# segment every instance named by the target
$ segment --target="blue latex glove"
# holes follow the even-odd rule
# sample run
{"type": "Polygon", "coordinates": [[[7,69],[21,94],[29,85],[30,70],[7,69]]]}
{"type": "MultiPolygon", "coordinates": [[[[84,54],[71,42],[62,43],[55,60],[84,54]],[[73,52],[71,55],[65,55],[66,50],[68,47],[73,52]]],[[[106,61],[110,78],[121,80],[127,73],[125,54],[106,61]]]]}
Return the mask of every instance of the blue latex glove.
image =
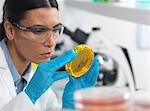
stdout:
{"type": "Polygon", "coordinates": [[[62,101],[63,99],[63,108],[69,109],[73,109],[75,108],[74,103],[73,96],[74,92],[78,90],[78,89],[92,87],[93,85],[94,87],[96,83],[99,75],[99,61],[97,57],[94,58],[94,59],[91,67],[86,74],[78,78],[75,78],[71,76],[69,77],[69,81],[66,85],[64,91],[62,101]]]}
{"type": "Polygon", "coordinates": [[[65,71],[63,72],[57,72],[58,68],[59,69],[66,64],[74,59],[77,55],[76,53],[71,50],[69,50],[69,51],[62,55],[50,61],[41,63],[39,64],[37,69],[34,75],[28,85],[26,89],[25,90],[26,93],[34,105],[36,101],[51,85],[52,85],[52,83],[58,80],[63,79],[67,77],[68,77],[68,75],[65,71]]]}

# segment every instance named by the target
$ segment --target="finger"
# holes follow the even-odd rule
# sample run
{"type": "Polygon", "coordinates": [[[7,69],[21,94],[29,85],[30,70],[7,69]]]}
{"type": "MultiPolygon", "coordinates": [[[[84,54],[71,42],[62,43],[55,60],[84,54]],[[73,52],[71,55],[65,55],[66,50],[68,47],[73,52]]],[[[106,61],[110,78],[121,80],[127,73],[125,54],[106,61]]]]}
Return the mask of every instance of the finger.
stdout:
{"type": "Polygon", "coordinates": [[[86,81],[87,81],[91,84],[95,83],[96,82],[99,75],[99,62],[98,57],[95,57],[93,61],[92,65],[88,72],[86,74],[86,81]]]}
{"type": "Polygon", "coordinates": [[[75,77],[71,76],[69,76],[69,80],[72,82],[73,82],[77,79],[75,77]]]}
{"type": "Polygon", "coordinates": [[[59,71],[61,72],[56,72],[53,76],[54,81],[55,81],[67,78],[68,77],[69,77],[68,73],[65,71],[59,71]]]}
{"type": "Polygon", "coordinates": [[[93,78],[92,78],[90,83],[93,85],[95,85],[99,76],[100,67],[100,63],[98,62],[97,61],[94,67],[95,67],[95,70],[93,74],[94,74],[93,78]]]}
{"type": "Polygon", "coordinates": [[[94,75],[93,76],[94,71],[93,73],[95,67],[97,63],[95,62],[99,62],[96,60],[99,58],[95,57],[94,58],[94,59],[90,68],[85,75],[85,79],[88,81],[90,81],[94,75]]]}
{"type": "Polygon", "coordinates": [[[62,67],[66,64],[68,63],[77,57],[77,53],[76,53],[71,50],[68,51],[62,55],[54,59],[44,63],[42,63],[43,66],[49,68],[50,70],[50,71],[54,72],[61,68],[62,67]]]}

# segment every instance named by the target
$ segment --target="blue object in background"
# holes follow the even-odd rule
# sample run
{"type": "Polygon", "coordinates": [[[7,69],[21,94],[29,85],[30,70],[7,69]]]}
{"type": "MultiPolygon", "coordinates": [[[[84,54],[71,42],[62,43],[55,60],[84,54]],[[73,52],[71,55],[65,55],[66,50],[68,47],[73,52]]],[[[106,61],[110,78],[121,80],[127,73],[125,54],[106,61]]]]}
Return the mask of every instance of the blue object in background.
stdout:
{"type": "MultiPolygon", "coordinates": [[[[137,28],[137,41],[136,39],[137,44],[137,48],[141,50],[150,50],[150,26],[142,25],[138,25],[137,28]]],[[[146,10],[150,10],[150,0],[137,0],[136,7],[142,9],[146,10]]]]}
{"type": "Polygon", "coordinates": [[[137,7],[139,8],[146,9],[150,9],[150,0],[137,0],[137,7]]]}
{"type": "Polygon", "coordinates": [[[110,3],[112,1],[110,0],[91,0],[92,2],[97,3],[110,3]]]}

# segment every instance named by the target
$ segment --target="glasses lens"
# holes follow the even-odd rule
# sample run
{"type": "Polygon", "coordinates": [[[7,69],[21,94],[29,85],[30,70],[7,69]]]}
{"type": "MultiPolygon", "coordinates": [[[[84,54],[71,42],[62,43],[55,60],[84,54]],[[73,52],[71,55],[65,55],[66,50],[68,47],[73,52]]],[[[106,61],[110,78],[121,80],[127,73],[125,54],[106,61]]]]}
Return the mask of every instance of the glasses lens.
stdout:
{"type": "Polygon", "coordinates": [[[62,34],[64,29],[63,25],[60,25],[58,26],[54,28],[53,27],[52,34],[53,32],[53,37],[57,38],[62,34]]]}
{"type": "Polygon", "coordinates": [[[44,27],[40,26],[32,26],[31,28],[30,26],[30,31],[31,31],[36,34],[40,34],[41,32],[41,34],[46,32],[47,30],[48,32],[48,29],[44,27]]]}
{"type": "Polygon", "coordinates": [[[64,27],[61,25],[60,26],[53,28],[52,32],[60,35],[64,32],[63,31],[64,27]]]}
{"type": "Polygon", "coordinates": [[[12,23],[16,28],[18,28],[22,30],[34,32],[32,33],[36,34],[36,35],[41,41],[42,38],[46,38],[44,37],[48,35],[48,33],[51,33],[54,39],[57,40],[58,40],[59,36],[63,33],[64,27],[62,24],[59,24],[54,27],[51,29],[45,26],[39,25],[31,26],[27,27],[19,25],[20,24],[12,23]]]}

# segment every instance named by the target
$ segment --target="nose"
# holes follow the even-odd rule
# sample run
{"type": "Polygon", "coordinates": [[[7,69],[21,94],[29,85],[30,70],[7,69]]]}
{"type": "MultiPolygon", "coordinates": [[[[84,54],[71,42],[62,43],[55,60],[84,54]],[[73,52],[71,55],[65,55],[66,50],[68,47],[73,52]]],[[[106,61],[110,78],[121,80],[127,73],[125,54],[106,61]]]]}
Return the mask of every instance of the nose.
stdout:
{"type": "Polygon", "coordinates": [[[55,47],[56,45],[56,41],[53,37],[53,35],[51,35],[47,36],[47,38],[45,40],[44,46],[45,45],[47,47],[55,47]]]}

